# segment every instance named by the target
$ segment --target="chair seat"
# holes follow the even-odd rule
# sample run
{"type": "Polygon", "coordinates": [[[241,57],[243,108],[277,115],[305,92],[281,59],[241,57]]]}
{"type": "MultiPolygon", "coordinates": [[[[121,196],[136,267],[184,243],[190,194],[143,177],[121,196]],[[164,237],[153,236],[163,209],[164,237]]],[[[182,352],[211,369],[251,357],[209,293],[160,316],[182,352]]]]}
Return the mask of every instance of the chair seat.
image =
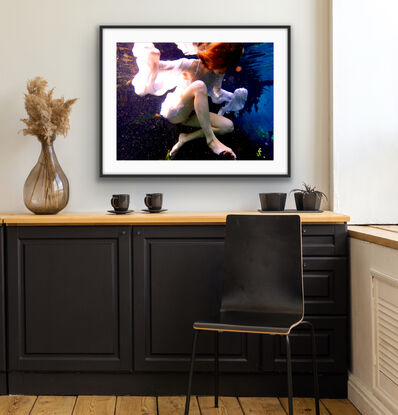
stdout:
{"type": "Polygon", "coordinates": [[[272,313],[261,313],[232,311],[221,312],[218,316],[193,323],[193,328],[197,330],[212,330],[219,331],[240,332],[284,335],[285,334],[289,334],[291,329],[302,321],[304,315],[298,314],[294,314],[282,313],[278,314],[272,313]]]}

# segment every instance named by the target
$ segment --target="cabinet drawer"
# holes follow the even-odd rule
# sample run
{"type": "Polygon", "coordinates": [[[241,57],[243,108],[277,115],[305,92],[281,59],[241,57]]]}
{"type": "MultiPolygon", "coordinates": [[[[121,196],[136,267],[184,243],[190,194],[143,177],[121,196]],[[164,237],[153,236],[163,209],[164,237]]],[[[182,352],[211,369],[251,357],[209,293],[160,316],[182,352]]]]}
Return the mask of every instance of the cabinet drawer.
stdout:
{"type": "Polygon", "coordinates": [[[305,304],[305,315],[317,314],[340,315],[346,314],[347,310],[347,262],[346,258],[337,257],[333,258],[322,258],[312,257],[303,259],[304,288],[305,304]]]}
{"type": "Polygon", "coordinates": [[[346,256],[346,244],[347,228],[345,224],[337,225],[302,225],[303,245],[303,256],[346,256]]]}
{"type": "MultiPolygon", "coordinates": [[[[316,317],[314,316],[306,319],[314,325],[315,330],[317,353],[318,369],[320,373],[344,373],[347,369],[347,352],[348,348],[347,343],[348,339],[347,334],[347,322],[346,317],[316,317]]],[[[311,336],[309,328],[303,325],[293,329],[290,335],[293,371],[297,373],[312,372],[312,361],[311,336]]],[[[264,371],[277,372],[286,372],[286,342],[284,336],[262,336],[263,364],[262,366],[264,371]]]]}

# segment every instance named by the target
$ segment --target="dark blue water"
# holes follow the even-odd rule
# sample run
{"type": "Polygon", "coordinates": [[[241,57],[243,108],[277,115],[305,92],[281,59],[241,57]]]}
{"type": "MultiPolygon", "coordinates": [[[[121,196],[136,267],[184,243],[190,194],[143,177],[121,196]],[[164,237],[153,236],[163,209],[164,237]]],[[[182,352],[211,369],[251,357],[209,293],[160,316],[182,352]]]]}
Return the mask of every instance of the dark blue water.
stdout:
{"type": "Polygon", "coordinates": [[[239,114],[234,122],[235,126],[242,130],[247,136],[250,141],[261,149],[257,155],[258,158],[267,159],[273,159],[273,142],[274,120],[274,47],[273,43],[252,43],[244,45],[244,53],[240,61],[242,68],[242,76],[241,81],[248,90],[248,100],[245,107],[239,114]]]}

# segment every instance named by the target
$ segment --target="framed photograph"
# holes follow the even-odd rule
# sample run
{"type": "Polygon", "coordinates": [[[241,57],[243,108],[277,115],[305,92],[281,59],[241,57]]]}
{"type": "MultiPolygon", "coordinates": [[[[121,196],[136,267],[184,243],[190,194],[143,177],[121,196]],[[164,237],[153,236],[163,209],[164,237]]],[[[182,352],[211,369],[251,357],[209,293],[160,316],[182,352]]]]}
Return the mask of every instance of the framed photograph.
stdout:
{"type": "Polygon", "coordinates": [[[101,176],[160,175],[235,175],[290,176],[290,26],[224,26],[216,27],[156,26],[100,26],[101,104],[101,176]]]}

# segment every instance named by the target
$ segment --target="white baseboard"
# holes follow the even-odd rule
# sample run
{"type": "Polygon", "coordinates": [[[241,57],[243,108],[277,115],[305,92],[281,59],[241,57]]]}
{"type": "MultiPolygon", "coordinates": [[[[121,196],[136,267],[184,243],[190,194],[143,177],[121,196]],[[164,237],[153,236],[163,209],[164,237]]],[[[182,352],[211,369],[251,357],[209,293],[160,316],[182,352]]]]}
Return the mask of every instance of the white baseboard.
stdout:
{"type": "Polygon", "coordinates": [[[393,412],[388,408],[374,395],[372,391],[367,388],[358,378],[350,373],[348,383],[348,398],[361,413],[363,415],[398,415],[398,412],[393,412]]]}

